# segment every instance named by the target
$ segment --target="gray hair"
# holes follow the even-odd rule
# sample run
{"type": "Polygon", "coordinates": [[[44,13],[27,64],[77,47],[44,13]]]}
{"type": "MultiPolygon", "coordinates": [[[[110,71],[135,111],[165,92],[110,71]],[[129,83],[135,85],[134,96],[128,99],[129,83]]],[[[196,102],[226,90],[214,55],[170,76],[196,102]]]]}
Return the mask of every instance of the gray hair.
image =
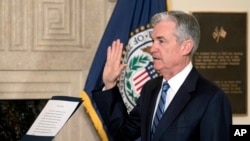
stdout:
{"type": "Polygon", "coordinates": [[[185,13],[181,11],[167,11],[169,12],[164,12],[156,14],[152,17],[151,22],[151,23],[153,26],[160,22],[164,20],[170,20],[176,23],[176,33],[177,43],[180,44],[184,41],[189,39],[193,40],[194,44],[193,48],[190,54],[190,56],[193,56],[198,47],[200,39],[200,27],[198,22],[196,18],[193,16],[189,14],[185,13]]]}

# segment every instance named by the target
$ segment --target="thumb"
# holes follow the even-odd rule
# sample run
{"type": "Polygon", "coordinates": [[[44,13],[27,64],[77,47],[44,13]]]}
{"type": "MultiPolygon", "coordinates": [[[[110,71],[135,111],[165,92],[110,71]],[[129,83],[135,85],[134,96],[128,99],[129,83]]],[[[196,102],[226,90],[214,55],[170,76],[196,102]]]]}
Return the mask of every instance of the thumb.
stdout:
{"type": "Polygon", "coordinates": [[[120,73],[121,72],[127,67],[127,64],[121,64],[120,68],[119,69],[120,73]]]}

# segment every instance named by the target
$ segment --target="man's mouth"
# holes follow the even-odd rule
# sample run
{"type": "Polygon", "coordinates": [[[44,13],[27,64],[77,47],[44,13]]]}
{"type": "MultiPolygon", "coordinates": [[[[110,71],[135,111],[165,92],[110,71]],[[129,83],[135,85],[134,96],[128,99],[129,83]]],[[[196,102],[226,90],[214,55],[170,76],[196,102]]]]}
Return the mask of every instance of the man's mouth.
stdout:
{"type": "Polygon", "coordinates": [[[160,58],[155,56],[151,57],[154,59],[152,60],[160,60],[160,58]]]}

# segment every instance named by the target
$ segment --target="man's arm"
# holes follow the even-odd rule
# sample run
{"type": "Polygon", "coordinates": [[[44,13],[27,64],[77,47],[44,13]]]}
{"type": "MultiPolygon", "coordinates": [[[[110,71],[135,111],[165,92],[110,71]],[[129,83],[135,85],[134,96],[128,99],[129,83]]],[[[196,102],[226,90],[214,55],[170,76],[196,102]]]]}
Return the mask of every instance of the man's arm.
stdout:
{"type": "Polygon", "coordinates": [[[121,95],[117,86],[117,79],[121,73],[127,65],[121,63],[121,60],[123,48],[123,42],[122,44],[119,39],[112,43],[112,45],[108,47],[106,61],[103,72],[103,76],[104,90],[99,88],[92,92],[94,100],[109,131],[115,141],[117,140],[122,141],[127,141],[135,139],[139,136],[140,132],[140,116],[136,115],[137,111],[131,112],[133,114],[128,115],[126,107],[122,99],[121,95]]]}
{"type": "Polygon", "coordinates": [[[93,97],[100,112],[105,124],[107,127],[111,136],[113,137],[114,141],[129,141],[134,140],[140,136],[140,116],[138,116],[139,110],[136,106],[128,115],[127,110],[124,104],[118,88],[117,86],[116,86],[112,88],[104,91],[93,91],[93,97]]]}
{"type": "Polygon", "coordinates": [[[220,92],[221,93],[217,93],[210,102],[205,112],[200,125],[201,141],[229,141],[230,139],[230,126],[232,123],[232,117],[231,106],[228,99],[224,93],[220,92]]]}

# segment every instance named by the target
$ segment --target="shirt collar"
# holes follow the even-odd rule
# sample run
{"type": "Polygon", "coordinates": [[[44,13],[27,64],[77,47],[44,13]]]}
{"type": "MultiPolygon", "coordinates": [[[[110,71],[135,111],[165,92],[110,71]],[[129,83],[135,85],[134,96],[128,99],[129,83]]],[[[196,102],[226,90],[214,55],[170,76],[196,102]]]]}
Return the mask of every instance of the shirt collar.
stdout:
{"type": "MultiPolygon", "coordinates": [[[[179,89],[180,87],[183,83],[190,72],[193,66],[192,62],[190,62],[184,69],[169,80],[168,81],[168,85],[169,83],[170,87],[174,92],[175,94],[179,89]]],[[[165,81],[165,80],[166,79],[162,80],[165,81]]]]}

